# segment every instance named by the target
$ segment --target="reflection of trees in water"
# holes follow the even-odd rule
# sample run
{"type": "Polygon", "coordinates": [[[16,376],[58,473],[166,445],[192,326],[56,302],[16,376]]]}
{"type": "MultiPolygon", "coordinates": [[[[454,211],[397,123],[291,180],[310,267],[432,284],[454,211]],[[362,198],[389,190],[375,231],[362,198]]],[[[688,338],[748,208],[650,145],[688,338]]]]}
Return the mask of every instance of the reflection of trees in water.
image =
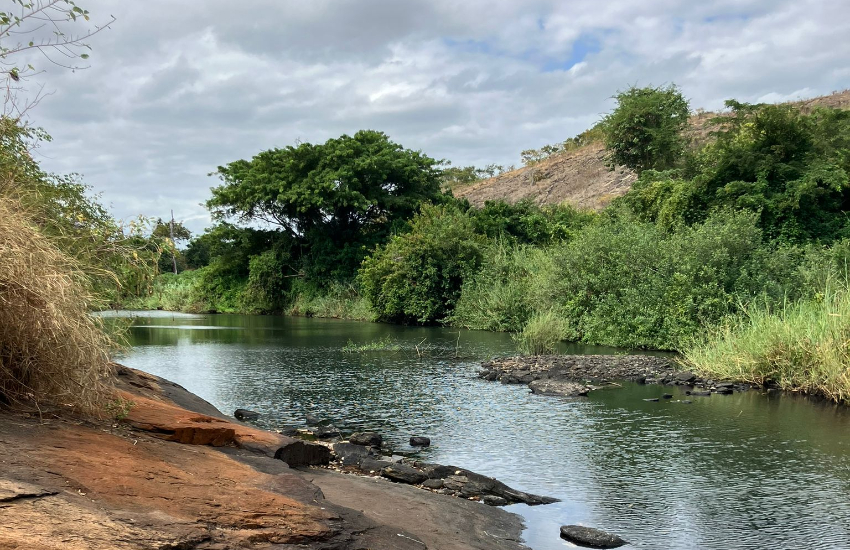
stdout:
{"type": "Polygon", "coordinates": [[[596,394],[615,407],[596,433],[583,435],[593,439],[593,452],[586,454],[594,509],[599,521],[631,530],[640,525],[641,532],[658,547],[723,544],[737,543],[740,547],[758,547],[768,535],[779,546],[813,540],[840,540],[842,520],[850,511],[850,507],[843,496],[850,481],[850,431],[850,413],[787,395],[765,396],[755,392],[695,399],[693,405],[642,402],[641,397],[656,396],[668,389],[656,387],[637,388],[627,399],[614,393],[596,394]],[[822,499],[819,506],[811,496],[815,493],[822,499]]]}

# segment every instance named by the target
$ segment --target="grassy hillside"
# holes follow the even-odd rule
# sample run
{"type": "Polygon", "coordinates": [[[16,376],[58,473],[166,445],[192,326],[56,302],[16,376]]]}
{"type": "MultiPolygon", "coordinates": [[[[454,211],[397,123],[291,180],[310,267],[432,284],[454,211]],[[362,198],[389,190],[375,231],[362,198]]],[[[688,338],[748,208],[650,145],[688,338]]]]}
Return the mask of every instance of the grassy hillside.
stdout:
{"type": "MultiPolygon", "coordinates": [[[[605,164],[605,151],[601,140],[564,153],[553,155],[532,166],[527,166],[453,190],[456,197],[468,199],[474,206],[482,206],[485,201],[503,199],[513,204],[526,198],[539,205],[560,203],[566,201],[577,207],[600,210],[609,204],[612,199],[624,195],[631,187],[636,178],[634,172],[621,167],[611,171],[605,164]]],[[[850,89],[826,96],[795,102],[804,112],[816,105],[850,110],[850,89]]],[[[701,111],[691,117],[691,137],[698,142],[707,139],[709,132],[708,121],[718,114],[701,111]]]]}

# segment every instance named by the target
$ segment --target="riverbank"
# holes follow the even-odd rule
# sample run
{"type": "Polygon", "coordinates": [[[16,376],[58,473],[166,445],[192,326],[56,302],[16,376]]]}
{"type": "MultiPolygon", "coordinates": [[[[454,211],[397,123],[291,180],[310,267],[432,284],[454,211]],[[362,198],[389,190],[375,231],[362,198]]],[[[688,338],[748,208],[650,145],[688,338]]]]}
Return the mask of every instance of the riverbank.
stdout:
{"type": "Polygon", "coordinates": [[[177,385],[139,371],[119,367],[115,383],[120,399],[115,402],[116,419],[92,422],[41,411],[1,411],[0,438],[4,449],[0,477],[0,547],[35,549],[197,549],[291,547],[319,549],[493,549],[520,550],[521,518],[502,509],[375,478],[346,475],[326,469],[296,469],[274,456],[283,453],[294,463],[308,455],[301,441],[232,421],[206,402],[177,385]]]}

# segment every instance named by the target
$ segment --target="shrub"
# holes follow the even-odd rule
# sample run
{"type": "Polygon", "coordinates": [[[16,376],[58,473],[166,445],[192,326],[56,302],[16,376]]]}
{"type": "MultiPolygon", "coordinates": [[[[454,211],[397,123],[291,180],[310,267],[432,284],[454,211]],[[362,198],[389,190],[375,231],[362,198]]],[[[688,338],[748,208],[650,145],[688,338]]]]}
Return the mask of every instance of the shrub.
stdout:
{"type": "Polygon", "coordinates": [[[0,399],[9,402],[28,402],[70,405],[83,412],[101,411],[108,397],[105,379],[110,372],[108,353],[111,342],[95,318],[87,312],[97,304],[87,289],[89,282],[72,259],[61,252],[28,221],[17,204],[5,198],[0,198],[0,399]]]}
{"type": "Polygon", "coordinates": [[[369,299],[379,320],[396,322],[428,324],[442,320],[452,311],[461,291],[463,281],[479,267],[482,258],[483,238],[475,234],[470,218],[453,208],[442,206],[423,206],[421,213],[415,216],[409,233],[394,236],[388,244],[379,248],[364,260],[358,276],[364,295],[369,299]]]}

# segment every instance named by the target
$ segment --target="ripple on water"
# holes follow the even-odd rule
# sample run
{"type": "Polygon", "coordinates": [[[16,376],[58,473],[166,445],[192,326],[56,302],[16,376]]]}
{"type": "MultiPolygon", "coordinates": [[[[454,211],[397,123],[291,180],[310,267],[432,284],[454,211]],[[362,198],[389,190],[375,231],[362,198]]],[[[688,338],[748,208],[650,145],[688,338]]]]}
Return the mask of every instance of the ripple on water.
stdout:
{"type": "MultiPolygon", "coordinates": [[[[137,346],[122,360],[126,364],[169,378],[207,399],[227,413],[244,406],[261,412],[264,428],[302,424],[307,412],[351,428],[379,430],[396,449],[412,451],[407,445],[409,435],[430,435],[433,445],[419,452],[423,459],[453,464],[492,475],[519,489],[562,498],[562,503],[531,508],[522,505],[509,507],[527,519],[526,541],[535,550],[561,549],[569,544],[558,538],[558,526],[571,522],[615,531],[637,548],[847,548],[850,507],[850,417],[845,410],[788,397],[782,398],[749,393],[693,399],[693,405],[674,403],[684,395],[656,403],[642,401],[669,391],[665,388],[625,384],[624,388],[594,392],[587,400],[535,396],[524,387],[485,382],[476,378],[477,360],[452,360],[458,336],[457,330],[412,328],[316,320],[230,316],[163,316],[138,319],[142,325],[193,326],[195,330],[140,329],[132,333],[137,346]],[[364,343],[386,337],[399,342],[406,351],[348,354],[341,351],[348,340],[364,343]],[[422,359],[409,350],[425,337],[439,355],[422,359]]],[[[482,359],[512,351],[510,339],[500,334],[463,332],[457,354],[482,359]]]]}

